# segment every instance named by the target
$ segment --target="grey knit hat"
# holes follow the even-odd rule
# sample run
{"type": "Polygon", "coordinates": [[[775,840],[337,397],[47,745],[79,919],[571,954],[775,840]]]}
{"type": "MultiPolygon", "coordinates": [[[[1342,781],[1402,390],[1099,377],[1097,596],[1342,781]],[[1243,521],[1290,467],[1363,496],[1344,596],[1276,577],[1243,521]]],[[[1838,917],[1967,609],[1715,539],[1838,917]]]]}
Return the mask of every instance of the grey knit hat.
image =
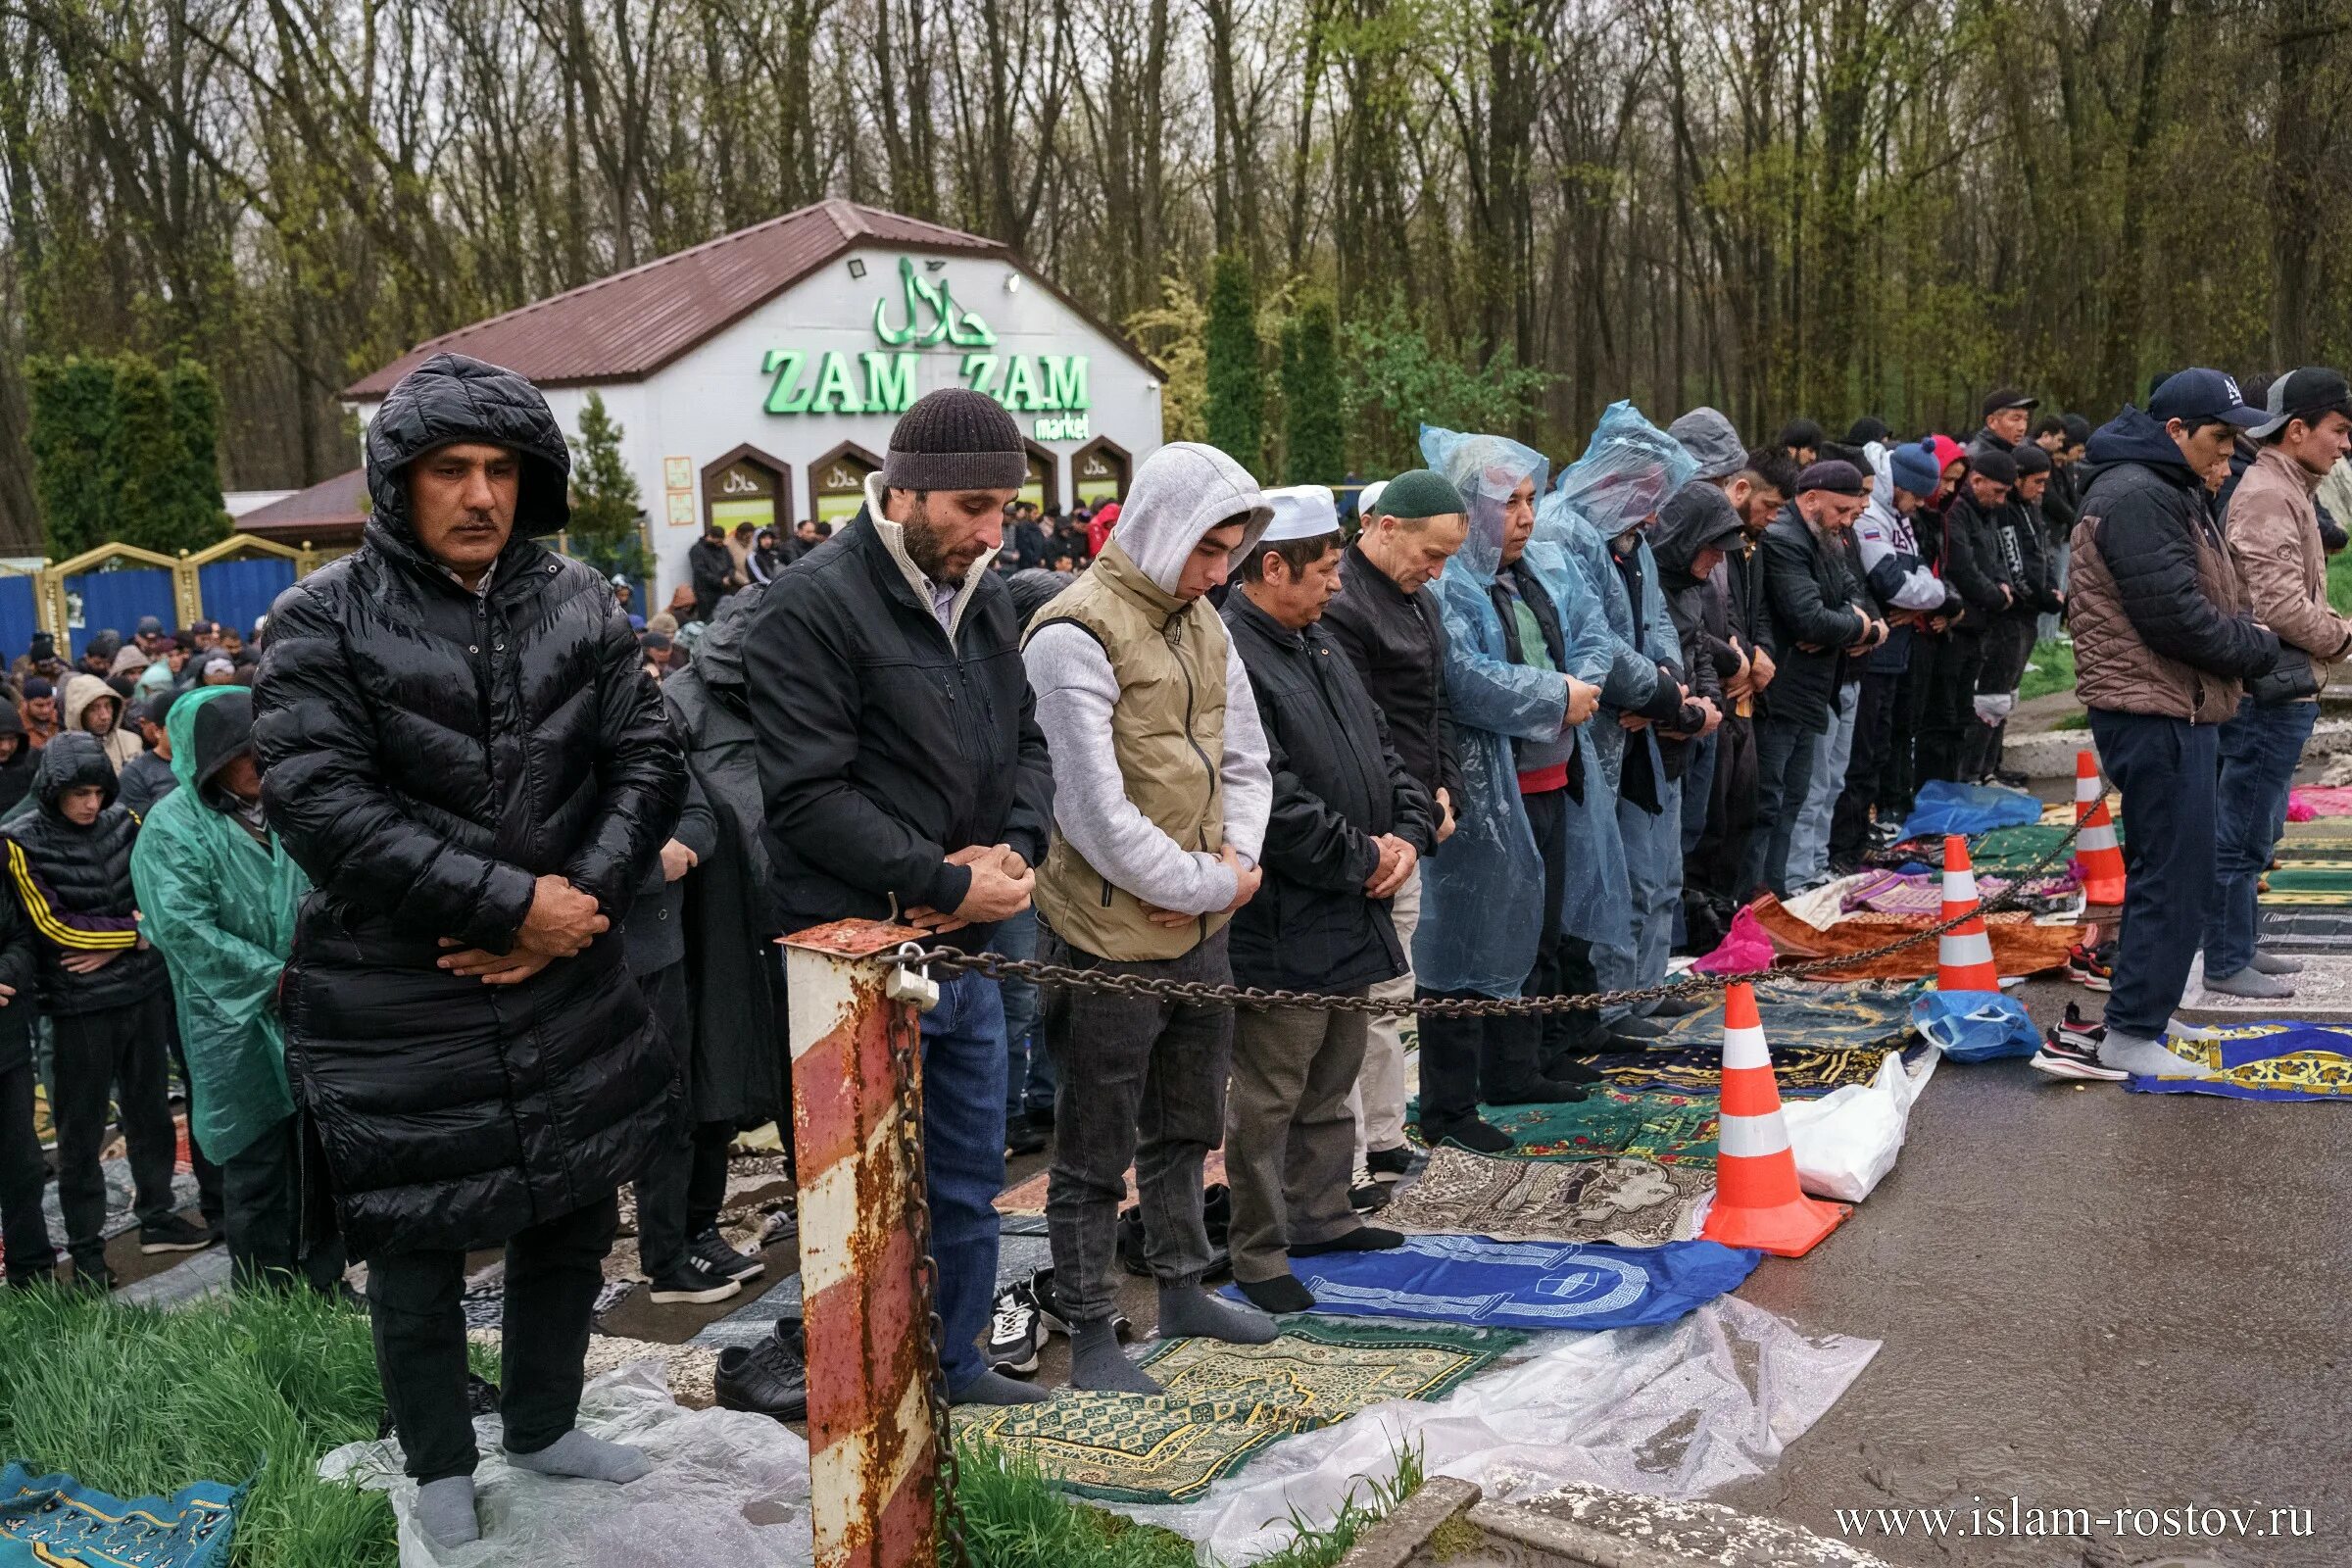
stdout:
{"type": "Polygon", "coordinates": [[[924,395],[908,409],[894,427],[881,475],[886,488],[928,491],[1017,489],[1027,480],[1027,455],[1017,425],[1004,407],[986,395],[963,388],[944,388],[924,395]]]}

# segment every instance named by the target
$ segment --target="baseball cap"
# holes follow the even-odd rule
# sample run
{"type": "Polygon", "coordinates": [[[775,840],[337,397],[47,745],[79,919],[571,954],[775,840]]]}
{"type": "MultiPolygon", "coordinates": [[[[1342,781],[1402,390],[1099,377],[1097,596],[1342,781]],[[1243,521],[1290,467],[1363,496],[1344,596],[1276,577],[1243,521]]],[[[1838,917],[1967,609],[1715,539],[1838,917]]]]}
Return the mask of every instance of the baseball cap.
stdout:
{"type": "Polygon", "coordinates": [[[2268,415],[2246,404],[2234,379],[2220,370],[2194,367],[2177,371],[2156,388],[2149,400],[2146,413],[2161,423],[2178,418],[2193,426],[2218,420],[2248,431],[2267,422],[2268,415]]]}
{"type": "Polygon", "coordinates": [[[2301,417],[2315,421],[2328,412],[2337,412],[2352,416],[2352,387],[2341,372],[2325,367],[2305,367],[2272,380],[2262,403],[2269,417],[2249,432],[2259,439],[2279,433],[2292,418],[2301,417]]]}
{"type": "Polygon", "coordinates": [[[1988,394],[1982,407],[1982,416],[1988,417],[1997,413],[2015,409],[2031,410],[2038,406],[2038,399],[2032,397],[2017,387],[2000,387],[1988,394]]]}

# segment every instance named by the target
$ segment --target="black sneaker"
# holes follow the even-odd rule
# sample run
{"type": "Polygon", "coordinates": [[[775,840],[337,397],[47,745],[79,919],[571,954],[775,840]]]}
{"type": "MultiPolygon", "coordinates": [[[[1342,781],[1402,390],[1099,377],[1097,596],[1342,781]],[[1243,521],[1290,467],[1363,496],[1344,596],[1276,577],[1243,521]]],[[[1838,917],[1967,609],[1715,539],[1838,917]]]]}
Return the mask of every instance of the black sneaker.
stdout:
{"type": "Polygon", "coordinates": [[[770,1334],[750,1347],[731,1347],[720,1351],[714,1372],[713,1400],[722,1408],[766,1415],[781,1422],[805,1419],[808,1407],[807,1370],[799,1321],[788,1319],[779,1321],[770,1334]]]}
{"type": "Polygon", "coordinates": [[[2006,767],[1995,768],[1992,777],[1993,782],[2002,787],[2019,790],[2031,789],[2033,782],[2032,777],[2020,770],[2006,767]]]}
{"type": "Polygon", "coordinates": [[[1048,1145],[1048,1128],[1042,1126],[1026,1115],[1007,1119],[1005,1137],[1005,1149],[1008,1158],[1041,1152],[1048,1145]]]}
{"type": "Polygon", "coordinates": [[[2067,978],[2093,991],[2106,992],[2112,988],[2112,959],[2085,944],[2076,944],[2069,951],[2066,972],[2067,978]]]}
{"type": "Polygon", "coordinates": [[[990,1368],[1002,1374],[1025,1376],[1034,1374],[1038,1370],[1041,1349],[1049,1334],[1031,1281],[1015,1281],[999,1292],[994,1300],[985,1355],[990,1368]]]}
{"type": "Polygon", "coordinates": [[[1367,1151],[1365,1162],[1368,1172],[1375,1177],[1400,1177],[1410,1170],[1413,1157],[1410,1146],[1400,1145],[1394,1149],[1367,1151]]]}
{"type": "Polygon", "coordinates": [[[656,1303],[709,1304],[726,1299],[740,1293],[743,1287],[739,1281],[714,1268],[699,1254],[691,1252],[676,1268],[652,1277],[650,1298],[656,1303]]]}
{"type": "Polygon", "coordinates": [[[213,1235],[207,1230],[172,1214],[160,1223],[140,1226],[139,1243],[142,1254],[151,1255],[164,1253],[201,1250],[213,1245],[213,1235]]]}
{"type": "Polygon", "coordinates": [[[2104,1026],[2086,1024],[2075,1004],[2068,1004],[2063,1020],[2046,1034],[2042,1045],[2030,1061],[2032,1068],[2053,1077],[2072,1080],[2121,1081],[2130,1075],[2123,1070],[2105,1065],[2099,1058],[2098,1049],[2105,1036],[2104,1026]]]}
{"type": "Polygon", "coordinates": [[[740,1282],[758,1277],[764,1272],[764,1262],[760,1257],[741,1252],[728,1244],[714,1228],[694,1238],[689,1245],[689,1254],[717,1274],[740,1282]]]}
{"type": "Polygon", "coordinates": [[[1349,1194],[1350,1206],[1359,1214],[1373,1212],[1385,1207],[1391,1200],[1387,1187],[1377,1180],[1368,1179],[1351,1187],[1349,1194]]]}

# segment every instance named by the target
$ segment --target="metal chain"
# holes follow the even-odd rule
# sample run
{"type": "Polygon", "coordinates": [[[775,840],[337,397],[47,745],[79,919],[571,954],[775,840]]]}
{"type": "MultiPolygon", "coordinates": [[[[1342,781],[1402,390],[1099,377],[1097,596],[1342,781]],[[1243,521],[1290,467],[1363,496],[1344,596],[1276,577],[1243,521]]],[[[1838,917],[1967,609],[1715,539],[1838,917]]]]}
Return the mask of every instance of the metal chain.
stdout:
{"type": "Polygon", "coordinates": [[[1974,909],[1867,951],[1833,956],[1753,975],[1696,975],[1644,988],[1602,993],[1508,999],[1421,999],[1406,1007],[1361,996],[1342,996],[1093,971],[992,953],[972,954],[941,947],[877,955],[875,962],[930,965],[949,972],[978,974],[1001,980],[1014,978],[1067,990],[1199,1005],[1232,1006],[1257,1011],[1288,1007],[1386,1015],[1407,1010],[1430,1017],[1507,1016],[1607,1008],[1656,1001],[1703,998],[1736,981],[1757,978],[1800,978],[1846,969],[1937,939],[1971,918],[2001,912],[2022,903],[2024,885],[2041,874],[2072,847],[2082,827],[2077,823],[2034,864],[2016,876],[2004,892],[1974,909]]]}
{"type": "MultiPolygon", "coordinates": [[[[930,1418],[936,1473],[935,1508],[942,1535],[941,1561],[956,1568],[973,1568],[959,1494],[959,1469],[952,1428],[952,1406],[939,1348],[946,1341],[937,1306],[938,1271],[933,1251],[923,1136],[915,1088],[920,1035],[913,1007],[895,1005],[888,1008],[889,1052],[894,1079],[897,1138],[906,1169],[908,1226],[915,1252],[916,1316],[929,1330],[921,1353],[926,1406],[930,1418]]],[[[892,956],[894,962],[917,962],[904,947],[892,956]]]]}

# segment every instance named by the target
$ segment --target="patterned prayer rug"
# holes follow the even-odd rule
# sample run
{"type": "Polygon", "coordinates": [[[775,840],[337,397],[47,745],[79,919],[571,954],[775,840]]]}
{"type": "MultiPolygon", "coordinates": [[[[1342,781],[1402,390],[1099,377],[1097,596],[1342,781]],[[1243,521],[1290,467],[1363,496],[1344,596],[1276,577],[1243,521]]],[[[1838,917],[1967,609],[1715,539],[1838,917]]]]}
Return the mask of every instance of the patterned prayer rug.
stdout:
{"type": "MultiPolygon", "coordinates": [[[[1690,1164],[1711,1169],[1716,1159],[1717,1098],[1662,1091],[1633,1092],[1598,1084],[1585,1102],[1481,1107],[1485,1120],[1515,1140],[1514,1157],[1525,1159],[1582,1159],[1629,1156],[1671,1165],[1690,1164]]],[[[1409,1131],[1419,1139],[1417,1102],[1408,1106],[1409,1131]]]]}
{"type": "MultiPolygon", "coordinates": [[[[2052,822],[2046,816],[2042,822],[1996,829],[1970,840],[1970,863],[1979,874],[2026,872],[2062,842],[2071,825],[2071,807],[2062,822],[2052,822]]],[[[1942,863],[1942,838],[1908,840],[1886,849],[1865,852],[1864,859],[1868,865],[1899,870],[1914,865],[1940,871],[1942,863]]],[[[2052,872],[2065,869],[2063,859],[2047,869],[2052,872]]],[[[2119,843],[2123,841],[2124,828],[2118,823],[2119,843]]]]}
{"type": "MultiPolygon", "coordinates": [[[[1783,956],[1808,960],[1874,949],[1912,931],[1924,930],[1938,922],[1923,917],[1905,918],[1874,914],[1854,914],[1827,930],[1818,930],[1792,915],[1770,894],[1761,894],[1748,907],[1783,956]]],[[[2085,928],[2075,924],[2038,925],[2021,910],[1988,915],[1986,922],[1995,964],[2002,975],[2025,975],[2064,966],[2070,947],[2086,939],[2085,928]]],[[[1937,943],[1929,940],[1879,957],[1828,971],[1816,978],[1828,980],[1930,978],[1936,972],[1937,943]]]]}
{"type": "MultiPolygon", "coordinates": [[[[1691,1039],[1658,1043],[1645,1050],[1603,1053],[1581,1058],[1618,1088],[1630,1090],[1660,1089],[1711,1095],[1721,1093],[1721,1006],[1717,1006],[1712,1028],[1691,1039]]],[[[1768,1020],[1764,1026],[1782,1095],[1786,1098],[1814,1098],[1849,1084],[1867,1084],[1874,1081],[1886,1053],[1885,1048],[1784,1045],[1782,1031],[1768,1020]]]]}
{"type": "Polygon", "coordinates": [[[1738,1287],[1759,1263],[1762,1253],[1701,1240],[1645,1249],[1496,1242],[1474,1236],[1414,1236],[1400,1250],[1328,1254],[1303,1261],[1297,1273],[1317,1300],[1315,1311],[1531,1328],[1593,1330],[1671,1322],[1738,1287]]]}
{"type": "Polygon", "coordinates": [[[2224,1030],[2216,1040],[2173,1040],[2173,1049],[2183,1057],[2220,1071],[2219,1077],[2204,1079],[2134,1077],[2126,1087],[2147,1093],[2197,1093],[2232,1098],[2278,1101],[2329,1101],[2352,1102],[2352,1027],[2271,1021],[2224,1030]]]}
{"type": "Polygon", "coordinates": [[[1324,1426],[1386,1399],[1437,1399],[1524,1342],[1526,1336],[1506,1330],[1419,1325],[1409,1328],[1298,1317],[1284,1319],[1281,1337],[1265,1346],[1234,1346],[1201,1339],[1171,1340],[1145,1356],[1144,1364],[1168,1392],[1154,1396],[1068,1390],[1044,1402],[997,1408],[963,1407],[955,1412],[958,1437],[978,1436],[1010,1452],[1029,1456],[1072,1494],[1113,1500],[1151,1502],[1188,1501],[1280,1437],[1324,1426]]]}
{"type": "Polygon", "coordinates": [[[1409,1233],[1471,1234],[1500,1240],[1601,1243],[1638,1248],[1689,1240],[1697,1234],[1700,1209],[1715,1183],[1703,1167],[1626,1158],[1547,1161],[1490,1156],[1451,1147],[1434,1149],[1418,1179],[1398,1193],[1380,1214],[1379,1224],[1409,1233]]]}
{"type": "Polygon", "coordinates": [[[2202,958],[2194,963],[2179,1009],[2206,1021],[2241,1027],[2257,1023],[2339,1024],[2352,1016],[2352,956],[2335,954],[2301,956],[2305,971],[2287,978],[2294,991],[2293,998],[2280,1000],[2246,999],[2209,990],[2203,983],[2202,958]]]}
{"type": "Polygon", "coordinates": [[[0,1560],[72,1568],[227,1568],[230,1541],[244,1491],[210,1482],[191,1485],[169,1497],[143,1496],[126,1501],[83,1485],[65,1473],[36,1476],[14,1461],[0,1471],[0,1560]]]}
{"type": "MultiPolygon", "coordinates": [[[[1866,881],[1844,893],[1842,903],[1847,911],[1940,919],[1942,891],[1939,875],[1880,870],[1869,873],[1866,881]]],[[[2080,913],[2083,887],[2070,869],[2032,880],[2022,890],[2023,907],[2029,914],[2080,913]]],[[[1989,875],[1978,878],[1980,896],[1987,901],[2007,893],[2012,885],[2007,877],[1989,875]]]]}

